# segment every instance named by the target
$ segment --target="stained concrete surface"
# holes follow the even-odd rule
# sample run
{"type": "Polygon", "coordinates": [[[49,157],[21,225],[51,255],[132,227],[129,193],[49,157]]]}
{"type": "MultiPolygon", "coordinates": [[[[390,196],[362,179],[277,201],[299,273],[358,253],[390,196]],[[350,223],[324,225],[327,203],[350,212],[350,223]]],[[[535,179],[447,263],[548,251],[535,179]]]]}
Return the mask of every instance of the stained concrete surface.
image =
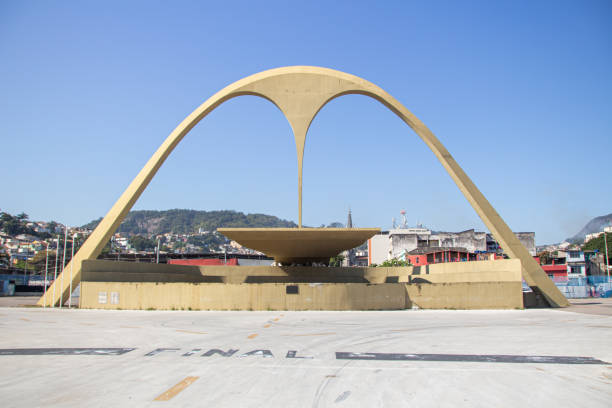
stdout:
{"type": "Polygon", "coordinates": [[[55,406],[60,407],[102,406],[233,407],[330,407],[381,406],[456,407],[575,406],[610,407],[612,397],[612,316],[549,309],[493,311],[437,311],[429,310],[374,312],[248,312],[48,310],[30,308],[0,308],[0,385],[3,407],[55,406]],[[593,364],[558,364],[537,356],[586,357],[606,362],[593,364]],[[420,360],[414,356],[454,356],[448,361],[420,360]],[[35,355],[4,355],[16,350],[35,349],[35,355]],[[405,356],[410,359],[372,359],[378,354],[388,356],[405,356]],[[519,356],[518,362],[503,362],[507,356],[519,356]],[[360,358],[344,359],[347,353],[360,358]],[[63,349],[46,352],[48,348],[63,349]]]}
{"type": "Polygon", "coordinates": [[[612,316],[612,298],[588,298],[584,299],[570,299],[570,307],[561,309],[555,309],[555,310],[589,314],[604,315],[612,316]]]}
{"type": "MultiPolygon", "coordinates": [[[[9,307],[38,307],[37,304],[41,296],[2,296],[0,299],[0,308],[9,307]]],[[[79,302],[78,296],[73,296],[71,303],[73,307],[77,306],[79,302]]],[[[65,305],[68,305],[68,301],[66,301],[65,305]]]]}

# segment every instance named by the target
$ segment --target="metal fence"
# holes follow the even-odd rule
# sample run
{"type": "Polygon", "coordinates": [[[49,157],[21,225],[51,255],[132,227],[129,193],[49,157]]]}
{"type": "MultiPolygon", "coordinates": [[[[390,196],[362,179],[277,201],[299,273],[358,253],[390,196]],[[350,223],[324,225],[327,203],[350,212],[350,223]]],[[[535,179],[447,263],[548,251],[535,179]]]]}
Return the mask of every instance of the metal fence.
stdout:
{"type": "Polygon", "coordinates": [[[604,298],[608,297],[612,297],[612,281],[606,276],[590,276],[586,277],[554,278],[553,281],[562,293],[568,298],[579,298],[600,297],[604,298]]]}

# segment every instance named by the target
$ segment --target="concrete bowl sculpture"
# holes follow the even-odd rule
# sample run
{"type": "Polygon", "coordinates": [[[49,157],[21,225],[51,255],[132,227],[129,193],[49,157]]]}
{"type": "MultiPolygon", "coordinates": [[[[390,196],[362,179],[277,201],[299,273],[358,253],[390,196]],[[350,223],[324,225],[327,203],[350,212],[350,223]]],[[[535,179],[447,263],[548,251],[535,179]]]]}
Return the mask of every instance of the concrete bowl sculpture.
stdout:
{"type": "Polygon", "coordinates": [[[315,262],[328,263],[330,258],[337,255],[343,251],[357,247],[376,234],[380,232],[380,228],[220,228],[216,230],[228,238],[237,242],[242,246],[262,252],[267,255],[274,258],[276,262],[284,265],[297,264],[307,265],[315,262]]]}

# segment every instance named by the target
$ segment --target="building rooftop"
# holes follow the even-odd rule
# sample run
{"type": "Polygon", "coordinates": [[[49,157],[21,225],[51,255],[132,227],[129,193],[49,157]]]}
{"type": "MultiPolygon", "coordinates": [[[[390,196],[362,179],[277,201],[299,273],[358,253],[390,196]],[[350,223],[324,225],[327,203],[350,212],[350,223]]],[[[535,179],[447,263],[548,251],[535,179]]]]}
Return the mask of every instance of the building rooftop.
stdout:
{"type": "Polygon", "coordinates": [[[466,248],[460,247],[428,247],[424,248],[417,248],[407,253],[410,255],[420,255],[438,252],[452,251],[459,252],[469,252],[466,248]]]}

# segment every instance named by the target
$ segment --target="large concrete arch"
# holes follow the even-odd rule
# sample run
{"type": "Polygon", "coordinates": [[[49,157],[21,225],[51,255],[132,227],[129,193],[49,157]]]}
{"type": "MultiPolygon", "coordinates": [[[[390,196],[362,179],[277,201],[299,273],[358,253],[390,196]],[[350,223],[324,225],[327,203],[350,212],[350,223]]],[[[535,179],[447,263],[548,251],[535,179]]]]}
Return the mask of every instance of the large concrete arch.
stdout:
{"type": "MultiPolygon", "coordinates": [[[[569,306],[567,300],[551,281],[495,210],[441,143],[425,125],[392,96],[374,84],[356,76],[327,68],[304,66],[294,66],[268,70],[249,76],[226,87],[211,97],[184,119],[166,139],[131,183],[83,245],[72,260],[73,280],[74,285],[80,281],[81,264],[83,260],[96,258],[170,153],[189,131],[210,112],[227,100],[242,95],[253,95],[262,97],[270,101],[280,109],[289,122],[295,138],[298,162],[298,208],[300,229],[302,225],[302,166],[306,135],[314,117],[332,99],[348,94],[362,94],[376,99],[392,111],[414,130],[433,152],[509,257],[521,259],[524,278],[528,285],[540,291],[553,306],[569,306]]],[[[46,296],[41,297],[38,304],[58,304],[61,296],[62,302],[69,297],[70,277],[57,279],[49,289],[46,296]],[[50,296],[55,290],[58,294],[56,300],[50,296]]],[[[70,263],[65,269],[67,273],[71,268],[70,263]]]]}

